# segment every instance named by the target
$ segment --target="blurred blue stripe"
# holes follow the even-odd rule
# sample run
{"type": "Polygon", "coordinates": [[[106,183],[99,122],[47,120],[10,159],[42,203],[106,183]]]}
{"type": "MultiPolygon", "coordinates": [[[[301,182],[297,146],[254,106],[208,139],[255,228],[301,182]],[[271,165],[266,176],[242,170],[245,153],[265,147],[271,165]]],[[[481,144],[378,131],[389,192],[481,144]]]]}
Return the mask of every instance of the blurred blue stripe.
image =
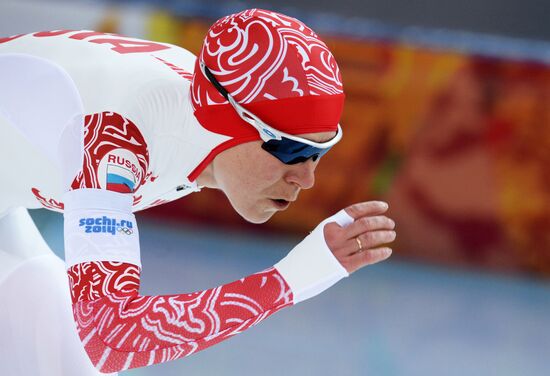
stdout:
{"type": "MultiPolygon", "coordinates": [[[[301,10],[291,7],[282,7],[275,4],[268,4],[261,2],[254,2],[254,6],[258,8],[270,9],[284,13],[300,19],[319,33],[324,34],[379,40],[389,40],[424,47],[447,51],[453,51],[489,57],[503,58],[522,61],[527,60],[550,65],[550,42],[530,40],[463,31],[457,31],[419,27],[405,27],[363,18],[350,18],[328,13],[301,10]]],[[[129,3],[148,3],[168,10],[178,16],[193,17],[200,17],[214,20],[229,14],[245,9],[251,5],[242,2],[230,1],[217,1],[209,2],[194,0],[183,1],[171,0],[141,1],[123,1],[129,3]]]]}

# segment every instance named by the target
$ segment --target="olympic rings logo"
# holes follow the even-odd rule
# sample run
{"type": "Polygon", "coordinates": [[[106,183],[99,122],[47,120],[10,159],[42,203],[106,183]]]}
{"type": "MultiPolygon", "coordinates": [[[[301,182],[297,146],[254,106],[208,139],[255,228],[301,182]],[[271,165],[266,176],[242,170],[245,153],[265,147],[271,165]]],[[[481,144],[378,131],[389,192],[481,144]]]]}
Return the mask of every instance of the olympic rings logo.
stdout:
{"type": "Polygon", "coordinates": [[[118,228],[118,232],[119,232],[123,233],[127,235],[131,235],[133,232],[133,230],[129,228],[125,227],[120,227],[118,228]]]}

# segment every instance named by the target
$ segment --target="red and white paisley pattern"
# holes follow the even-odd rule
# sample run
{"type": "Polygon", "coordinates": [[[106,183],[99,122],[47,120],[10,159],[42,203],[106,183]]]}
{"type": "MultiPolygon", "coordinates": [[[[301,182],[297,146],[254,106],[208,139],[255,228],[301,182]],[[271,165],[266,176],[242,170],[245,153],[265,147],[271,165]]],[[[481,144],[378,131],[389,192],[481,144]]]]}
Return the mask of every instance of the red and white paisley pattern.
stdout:
{"type": "Polygon", "coordinates": [[[136,156],[141,169],[141,180],[137,182],[134,191],[138,189],[141,184],[145,183],[148,170],[149,160],[147,145],[137,126],[129,120],[118,114],[113,112],[103,112],[85,116],[84,139],[84,160],[83,167],[73,182],[71,187],[72,189],[85,188],[106,188],[100,186],[100,180],[98,174],[99,163],[105,155],[115,149],[126,149],[136,156]]]}
{"type": "Polygon", "coordinates": [[[40,190],[34,187],[30,189],[35,197],[44,208],[50,209],[56,211],[61,211],[65,208],[63,203],[52,198],[48,198],[44,197],[40,190]]]}
{"type": "MultiPolygon", "coordinates": [[[[199,57],[213,73],[218,81],[232,94],[239,103],[245,104],[258,101],[317,95],[335,95],[343,93],[342,81],[339,68],[331,52],[313,31],[301,22],[293,18],[267,10],[252,9],[225,17],[217,21],[209,30],[199,57]]],[[[194,108],[215,104],[228,103],[209,82],[197,65],[195,72],[192,96],[194,108]]]]}
{"type": "Polygon", "coordinates": [[[230,137],[213,149],[187,178],[194,180],[219,153],[238,144],[261,139],[258,131],[239,116],[235,110],[203,73],[200,62],[204,63],[224,88],[246,109],[277,130],[295,135],[319,132],[336,132],[343,109],[344,95],[340,71],[334,57],[326,46],[312,30],[298,20],[275,12],[257,9],[250,9],[222,18],[212,25],[206,36],[200,53],[195,63],[194,75],[191,84],[191,98],[195,116],[201,126],[211,132],[230,137]]]}
{"type": "Polygon", "coordinates": [[[140,271],[138,266],[119,262],[106,262],[96,263],[88,262],[75,265],[70,269],[69,276],[69,284],[71,291],[71,296],[73,303],[84,300],[94,300],[105,296],[115,291],[138,291],[140,283],[140,271]]]}
{"type": "Polygon", "coordinates": [[[112,372],[159,363],[187,356],[220,342],[258,323],[277,311],[292,304],[292,291],[276,269],[272,268],[220,287],[188,294],[157,296],[139,296],[139,269],[131,264],[107,262],[88,262],[71,267],[68,272],[73,300],[73,310],[79,335],[92,362],[101,372],[112,372]]]}

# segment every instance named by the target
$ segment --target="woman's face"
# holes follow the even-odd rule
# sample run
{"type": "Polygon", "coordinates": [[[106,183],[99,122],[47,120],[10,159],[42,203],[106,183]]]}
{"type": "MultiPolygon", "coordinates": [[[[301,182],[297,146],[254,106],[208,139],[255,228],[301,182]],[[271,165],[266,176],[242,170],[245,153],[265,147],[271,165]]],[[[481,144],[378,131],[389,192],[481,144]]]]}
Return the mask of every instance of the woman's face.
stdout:
{"type": "MultiPolygon", "coordinates": [[[[298,197],[300,190],[313,187],[315,180],[314,173],[319,161],[308,160],[304,162],[292,165],[284,164],[261,148],[262,141],[253,141],[235,146],[218,154],[213,161],[205,171],[205,186],[222,190],[229,200],[234,209],[246,220],[253,223],[264,223],[278,211],[284,210],[298,197]]],[[[335,136],[335,132],[324,132],[299,135],[302,137],[318,142],[328,141],[335,136]]],[[[203,185],[199,179],[199,185],[203,185]]]]}

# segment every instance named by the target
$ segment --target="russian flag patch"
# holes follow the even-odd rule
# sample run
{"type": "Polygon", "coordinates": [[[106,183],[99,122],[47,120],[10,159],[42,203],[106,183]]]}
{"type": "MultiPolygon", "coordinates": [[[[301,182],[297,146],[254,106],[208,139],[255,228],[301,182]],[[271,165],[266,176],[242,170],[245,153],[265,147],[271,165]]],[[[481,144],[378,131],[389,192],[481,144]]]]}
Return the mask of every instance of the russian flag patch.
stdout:
{"type": "Polygon", "coordinates": [[[108,164],[107,167],[107,190],[113,191],[121,193],[133,193],[136,184],[134,175],[131,170],[125,168],[118,165],[108,164]]]}

